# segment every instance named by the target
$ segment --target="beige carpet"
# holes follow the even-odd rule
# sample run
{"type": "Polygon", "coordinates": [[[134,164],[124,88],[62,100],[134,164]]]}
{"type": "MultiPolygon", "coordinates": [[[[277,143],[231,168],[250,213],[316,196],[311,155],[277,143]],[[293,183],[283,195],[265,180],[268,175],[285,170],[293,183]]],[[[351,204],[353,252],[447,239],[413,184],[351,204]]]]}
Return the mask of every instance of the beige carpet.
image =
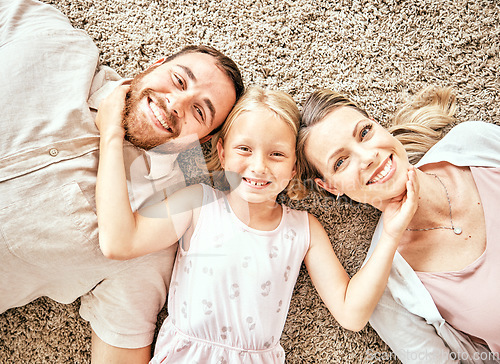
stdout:
{"type": "MultiPolygon", "coordinates": [[[[75,26],[87,30],[102,52],[102,62],[114,67],[124,76],[133,76],[155,59],[179,49],[188,43],[212,45],[228,54],[241,66],[246,84],[257,84],[290,92],[300,104],[310,92],[318,88],[331,88],[347,93],[367,108],[378,119],[386,125],[397,106],[423,87],[430,84],[455,86],[458,97],[458,116],[460,121],[473,119],[500,122],[500,26],[500,3],[496,0],[485,1],[443,0],[401,1],[389,0],[339,1],[287,0],[136,0],[46,0],[65,12],[75,26]]],[[[65,306],[46,299],[40,299],[25,307],[11,310],[0,316],[0,363],[89,363],[90,327],[78,317],[78,302],[65,306]]],[[[299,277],[285,329],[281,339],[289,363],[345,363],[392,362],[390,351],[369,326],[357,334],[341,329],[321,303],[304,270],[299,277]]],[[[365,256],[378,213],[370,207],[343,202],[337,206],[334,201],[312,196],[294,206],[308,209],[324,223],[339,258],[351,275],[357,271],[365,256]]]]}

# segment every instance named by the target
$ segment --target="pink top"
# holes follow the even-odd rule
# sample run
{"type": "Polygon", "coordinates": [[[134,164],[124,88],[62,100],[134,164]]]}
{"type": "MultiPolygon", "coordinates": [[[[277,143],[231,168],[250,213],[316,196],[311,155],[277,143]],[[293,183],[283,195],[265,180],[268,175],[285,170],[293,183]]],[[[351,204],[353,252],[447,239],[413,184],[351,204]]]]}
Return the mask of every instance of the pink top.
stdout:
{"type": "Polygon", "coordinates": [[[470,167],[471,171],[480,195],[484,211],[487,243],[485,251],[478,259],[460,271],[444,272],[416,272],[418,276],[431,295],[442,317],[455,328],[469,335],[473,341],[487,344],[492,352],[500,352],[500,287],[499,283],[500,273],[500,227],[498,216],[500,216],[500,168],[490,168],[470,167]]]}

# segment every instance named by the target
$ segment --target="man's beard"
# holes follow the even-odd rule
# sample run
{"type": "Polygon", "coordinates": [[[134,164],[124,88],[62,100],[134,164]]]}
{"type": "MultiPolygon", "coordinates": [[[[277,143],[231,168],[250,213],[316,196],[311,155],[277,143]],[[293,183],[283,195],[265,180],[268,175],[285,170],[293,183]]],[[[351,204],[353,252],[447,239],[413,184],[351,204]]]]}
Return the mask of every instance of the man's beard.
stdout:
{"type": "Polygon", "coordinates": [[[147,150],[151,149],[167,142],[179,136],[178,119],[168,112],[163,98],[158,96],[152,90],[148,88],[141,91],[141,81],[145,75],[152,71],[152,68],[135,77],[131,83],[130,89],[126,95],[125,106],[123,114],[123,120],[122,124],[125,130],[125,139],[140,148],[147,150]],[[160,108],[164,111],[167,118],[167,123],[172,126],[173,133],[169,135],[162,135],[148,120],[146,116],[139,109],[139,103],[145,99],[148,100],[151,95],[155,95],[154,99],[160,108]]]}

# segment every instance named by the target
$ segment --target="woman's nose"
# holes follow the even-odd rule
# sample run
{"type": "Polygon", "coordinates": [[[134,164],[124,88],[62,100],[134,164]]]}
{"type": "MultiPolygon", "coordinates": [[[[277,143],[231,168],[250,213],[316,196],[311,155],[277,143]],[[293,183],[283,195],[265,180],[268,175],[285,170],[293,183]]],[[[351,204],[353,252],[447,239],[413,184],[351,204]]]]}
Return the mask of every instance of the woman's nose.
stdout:
{"type": "Polygon", "coordinates": [[[378,155],[379,155],[377,151],[369,150],[363,150],[361,151],[360,152],[360,165],[361,169],[365,170],[369,168],[374,164],[376,164],[378,159],[378,155]]]}

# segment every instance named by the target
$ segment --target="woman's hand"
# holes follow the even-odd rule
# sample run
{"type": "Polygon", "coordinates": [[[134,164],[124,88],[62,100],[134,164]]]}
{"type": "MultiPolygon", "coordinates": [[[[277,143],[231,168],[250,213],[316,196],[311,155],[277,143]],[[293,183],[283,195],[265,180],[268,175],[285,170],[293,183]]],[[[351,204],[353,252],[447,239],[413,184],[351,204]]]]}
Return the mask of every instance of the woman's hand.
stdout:
{"type": "Polygon", "coordinates": [[[123,139],[125,132],[122,124],[123,120],[123,114],[125,106],[125,99],[130,87],[129,85],[120,85],[106,98],[100,103],[95,123],[99,130],[102,138],[104,136],[116,135],[119,136],[123,139]]]}
{"type": "Polygon", "coordinates": [[[400,240],[405,230],[412,219],[418,207],[419,185],[416,172],[415,167],[411,166],[408,170],[408,179],[406,183],[406,191],[401,195],[392,199],[384,210],[383,218],[384,228],[386,233],[398,241],[400,240]]]}

